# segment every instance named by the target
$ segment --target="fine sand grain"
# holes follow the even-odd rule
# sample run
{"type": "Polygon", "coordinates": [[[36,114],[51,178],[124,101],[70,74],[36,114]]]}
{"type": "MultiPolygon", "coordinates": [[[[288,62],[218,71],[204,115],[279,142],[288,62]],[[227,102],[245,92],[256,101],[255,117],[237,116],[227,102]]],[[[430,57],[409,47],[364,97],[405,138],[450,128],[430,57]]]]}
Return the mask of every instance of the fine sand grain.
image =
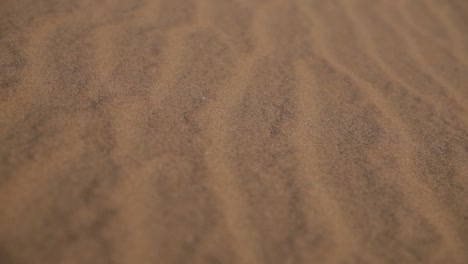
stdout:
{"type": "Polygon", "coordinates": [[[0,0],[0,264],[109,264],[224,263],[257,264],[333,263],[342,264],[381,263],[421,263],[468,264],[468,0],[137,0],[0,0]]]}

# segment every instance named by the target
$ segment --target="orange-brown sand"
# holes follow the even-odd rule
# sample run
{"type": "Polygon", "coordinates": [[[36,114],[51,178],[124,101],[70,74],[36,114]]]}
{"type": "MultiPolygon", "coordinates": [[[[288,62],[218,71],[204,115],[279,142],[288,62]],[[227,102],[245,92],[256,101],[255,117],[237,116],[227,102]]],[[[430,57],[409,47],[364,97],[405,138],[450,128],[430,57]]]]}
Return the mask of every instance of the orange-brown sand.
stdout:
{"type": "Polygon", "coordinates": [[[208,263],[274,264],[319,263],[355,264],[368,263],[468,263],[468,2],[464,0],[341,0],[43,0],[0,0],[0,264],[105,264],[208,263]]]}

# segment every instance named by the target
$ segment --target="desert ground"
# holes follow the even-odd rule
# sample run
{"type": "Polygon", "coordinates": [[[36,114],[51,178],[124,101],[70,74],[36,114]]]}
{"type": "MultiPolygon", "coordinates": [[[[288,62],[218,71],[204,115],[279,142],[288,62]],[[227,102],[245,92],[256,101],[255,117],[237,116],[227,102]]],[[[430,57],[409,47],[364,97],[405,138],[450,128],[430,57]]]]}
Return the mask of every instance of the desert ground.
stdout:
{"type": "Polygon", "coordinates": [[[176,263],[305,264],[418,263],[468,264],[468,0],[75,0],[0,0],[0,264],[157,264],[176,263]]]}

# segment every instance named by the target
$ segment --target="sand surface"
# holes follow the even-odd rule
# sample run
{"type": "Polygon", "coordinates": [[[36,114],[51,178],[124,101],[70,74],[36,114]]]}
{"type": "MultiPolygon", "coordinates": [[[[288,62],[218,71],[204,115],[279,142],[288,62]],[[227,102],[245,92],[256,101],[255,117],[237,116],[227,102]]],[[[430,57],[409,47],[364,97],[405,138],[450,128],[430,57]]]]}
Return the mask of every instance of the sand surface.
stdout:
{"type": "Polygon", "coordinates": [[[332,263],[349,264],[372,263],[468,263],[468,1],[462,0],[348,0],[43,0],[0,0],[0,264],[92,264],[225,263],[258,264],[332,263]]]}

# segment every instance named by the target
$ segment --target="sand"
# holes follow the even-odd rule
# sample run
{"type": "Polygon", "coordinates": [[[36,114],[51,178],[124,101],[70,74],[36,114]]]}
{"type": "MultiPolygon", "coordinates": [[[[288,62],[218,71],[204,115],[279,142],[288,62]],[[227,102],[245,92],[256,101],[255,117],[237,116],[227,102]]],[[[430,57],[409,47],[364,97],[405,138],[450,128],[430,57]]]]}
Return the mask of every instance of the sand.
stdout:
{"type": "Polygon", "coordinates": [[[1,0],[0,5],[0,264],[40,264],[269,263],[468,263],[468,1],[461,0],[378,1],[374,0],[327,1],[323,0],[79,0],[1,0]]]}

